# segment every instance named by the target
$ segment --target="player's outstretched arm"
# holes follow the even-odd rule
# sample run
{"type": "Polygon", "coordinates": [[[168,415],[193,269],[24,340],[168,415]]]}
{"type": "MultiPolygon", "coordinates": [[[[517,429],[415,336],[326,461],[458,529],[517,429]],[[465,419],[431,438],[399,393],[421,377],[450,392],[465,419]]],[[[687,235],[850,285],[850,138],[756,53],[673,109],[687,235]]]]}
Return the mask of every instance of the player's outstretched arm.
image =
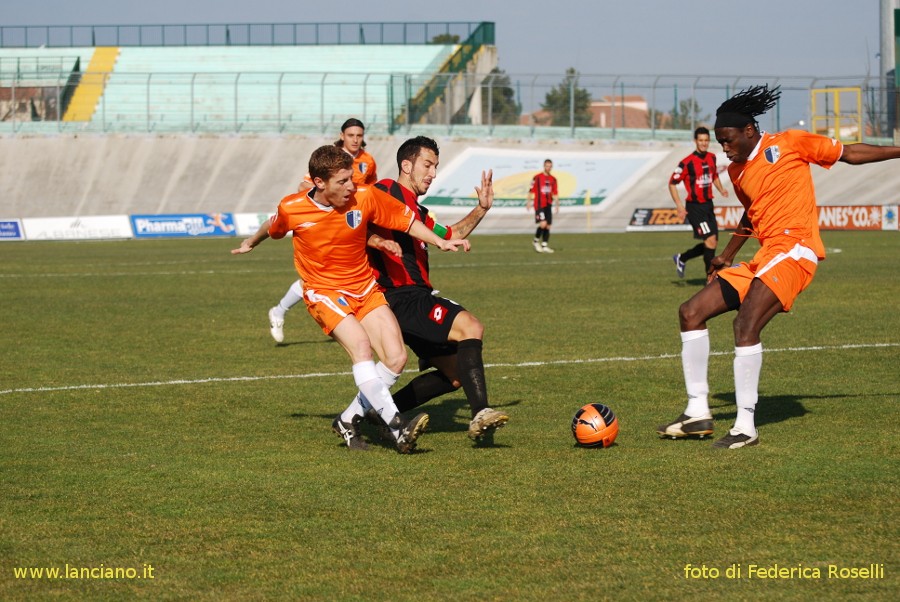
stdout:
{"type": "Polygon", "coordinates": [[[457,251],[460,247],[465,251],[470,251],[470,245],[469,241],[457,238],[446,240],[441,238],[419,220],[414,220],[408,232],[414,238],[433,245],[444,251],[457,251]]]}
{"type": "Polygon", "coordinates": [[[231,251],[232,254],[241,254],[248,253],[260,243],[269,237],[268,230],[272,222],[272,218],[270,217],[260,226],[256,233],[255,233],[243,241],[239,247],[231,251]]]}
{"type": "Polygon", "coordinates": [[[482,172],[480,187],[475,186],[475,191],[479,202],[477,206],[468,214],[458,222],[451,226],[451,231],[460,238],[467,238],[488,212],[492,206],[494,195],[492,185],[492,169],[487,172],[482,172]]]}
{"type": "Polygon", "coordinates": [[[900,158],[900,147],[894,146],[880,146],[861,143],[844,145],[843,151],[840,161],[848,164],[855,165],[877,162],[900,158]]]}

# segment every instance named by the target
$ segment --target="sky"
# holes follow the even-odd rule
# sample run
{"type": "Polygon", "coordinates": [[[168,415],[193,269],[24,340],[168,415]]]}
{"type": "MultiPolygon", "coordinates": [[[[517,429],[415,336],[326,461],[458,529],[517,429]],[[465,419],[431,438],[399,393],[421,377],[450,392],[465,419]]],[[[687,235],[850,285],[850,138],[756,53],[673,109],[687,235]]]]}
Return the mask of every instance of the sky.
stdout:
{"type": "Polygon", "coordinates": [[[44,0],[29,2],[0,0],[3,9],[2,25],[49,25],[282,23],[494,21],[500,68],[508,74],[563,74],[570,66],[582,74],[766,76],[876,76],[879,71],[880,30],[880,0],[755,0],[751,3],[728,0],[457,0],[442,2],[379,0],[332,2],[292,0],[44,0]]]}
{"type": "Polygon", "coordinates": [[[379,0],[332,2],[293,0],[45,0],[32,2],[1,0],[3,25],[34,25],[240,23],[494,21],[500,66],[506,73],[562,73],[570,66],[583,73],[750,75],[874,75],[878,72],[879,32],[879,0],[755,0],[751,3],[723,0],[455,0],[437,3],[419,1],[379,0]]]}

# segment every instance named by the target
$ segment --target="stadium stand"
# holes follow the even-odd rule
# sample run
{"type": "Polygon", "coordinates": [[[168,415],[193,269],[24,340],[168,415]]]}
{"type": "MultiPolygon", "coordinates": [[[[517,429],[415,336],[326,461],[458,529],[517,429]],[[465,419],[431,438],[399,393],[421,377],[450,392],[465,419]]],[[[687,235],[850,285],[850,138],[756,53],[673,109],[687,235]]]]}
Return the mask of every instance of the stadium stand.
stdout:
{"type": "MultiPolygon", "coordinates": [[[[134,47],[86,49],[69,49],[63,54],[80,58],[82,65],[88,64],[64,121],[83,123],[73,131],[164,132],[283,132],[320,133],[331,130],[349,115],[358,115],[373,130],[388,130],[409,94],[415,94],[426,82],[425,74],[437,72],[456,50],[455,44],[426,44],[422,45],[226,47],[134,47]]],[[[61,52],[55,49],[2,49],[0,57],[10,65],[12,59],[39,61],[45,56],[59,56],[61,52]]],[[[17,132],[49,131],[25,119],[17,124],[17,132]]],[[[72,131],[71,124],[59,124],[58,131],[72,131]]]]}
{"type": "MultiPolygon", "coordinates": [[[[463,42],[302,45],[114,46],[101,47],[0,48],[0,162],[8,167],[0,172],[3,218],[182,212],[269,212],[283,195],[294,192],[314,148],[334,141],[340,124],[350,115],[366,122],[368,144],[383,177],[396,177],[394,152],[406,137],[422,134],[438,139],[443,170],[472,145],[512,151],[531,150],[550,157],[560,151],[625,153],[651,150],[665,157],[602,212],[594,214],[593,231],[624,229],[635,207],[665,207],[671,204],[665,185],[673,167],[692,147],[690,130],[643,129],[624,123],[610,134],[610,128],[483,124],[474,119],[458,124],[448,118],[471,106],[480,108],[480,78],[496,66],[492,24],[482,24],[463,42]]],[[[898,176],[888,163],[855,170],[813,170],[820,204],[897,204],[898,176]]],[[[494,211],[479,229],[484,232],[530,231],[533,222],[525,211],[516,211],[517,220],[494,211]]],[[[555,231],[585,231],[584,211],[559,214],[555,231]]]]}

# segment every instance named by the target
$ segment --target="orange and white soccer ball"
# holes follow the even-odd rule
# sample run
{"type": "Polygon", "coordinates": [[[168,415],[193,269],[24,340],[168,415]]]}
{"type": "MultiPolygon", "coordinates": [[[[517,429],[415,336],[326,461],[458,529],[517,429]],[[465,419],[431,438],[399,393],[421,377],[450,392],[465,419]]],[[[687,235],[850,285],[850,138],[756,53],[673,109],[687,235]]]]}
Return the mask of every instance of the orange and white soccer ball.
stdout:
{"type": "Polygon", "coordinates": [[[612,445],[618,435],[619,427],[618,419],[608,406],[597,403],[592,403],[584,406],[577,411],[572,421],[572,432],[578,444],[587,447],[608,447],[612,445]]]}

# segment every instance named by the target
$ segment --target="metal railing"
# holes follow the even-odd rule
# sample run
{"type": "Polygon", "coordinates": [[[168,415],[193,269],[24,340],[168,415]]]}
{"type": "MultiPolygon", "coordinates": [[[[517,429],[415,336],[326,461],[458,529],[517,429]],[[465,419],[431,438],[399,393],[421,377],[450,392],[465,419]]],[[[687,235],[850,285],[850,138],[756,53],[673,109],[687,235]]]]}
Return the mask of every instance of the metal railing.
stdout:
{"type": "MultiPolygon", "coordinates": [[[[467,39],[477,29],[487,24],[482,22],[359,22],[355,23],[295,23],[136,25],[0,26],[0,48],[75,47],[110,46],[206,46],[383,44],[419,45],[432,43],[437,36],[455,36],[462,40],[467,39]]],[[[493,23],[489,23],[491,35],[484,43],[493,44],[493,23]]]]}
{"type": "MultiPolygon", "coordinates": [[[[29,100],[13,78],[0,76],[0,131],[42,130],[116,132],[270,132],[325,133],[333,130],[350,115],[364,120],[369,133],[389,133],[398,115],[409,113],[418,91],[428,86],[437,97],[451,93],[455,78],[469,77],[470,101],[462,112],[433,111],[399,129],[426,128],[433,132],[451,134],[466,128],[483,135],[504,132],[523,137],[685,139],[697,125],[712,126],[717,105],[741,89],[760,83],[781,86],[782,97],[776,108],[760,118],[760,127],[772,131],[790,128],[809,129],[812,119],[810,98],[813,89],[856,87],[860,88],[865,138],[891,137],[896,126],[898,94],[892,79],[864,76],[833,78],[799,77],[762,77],[606,75],[584,74],[568,81],[569,93],[583,89],[592,102],[591,107],[576,107],[573,102],[543,110],[549,94],[567,81],[563,74],[516,75],[512,74],[473,75],[445,73],[416,76],[387,74],[286,73],[196,73],[190,74],[133,73],[111,75],[90,122],[57,122],[35,125],[27,107],[29,100]],[[884,92],[888,103],[880,101],[884,92]]],[[[59,97],[72,86],[67,74],[61,74],[45,97],[59,97]]]]}

